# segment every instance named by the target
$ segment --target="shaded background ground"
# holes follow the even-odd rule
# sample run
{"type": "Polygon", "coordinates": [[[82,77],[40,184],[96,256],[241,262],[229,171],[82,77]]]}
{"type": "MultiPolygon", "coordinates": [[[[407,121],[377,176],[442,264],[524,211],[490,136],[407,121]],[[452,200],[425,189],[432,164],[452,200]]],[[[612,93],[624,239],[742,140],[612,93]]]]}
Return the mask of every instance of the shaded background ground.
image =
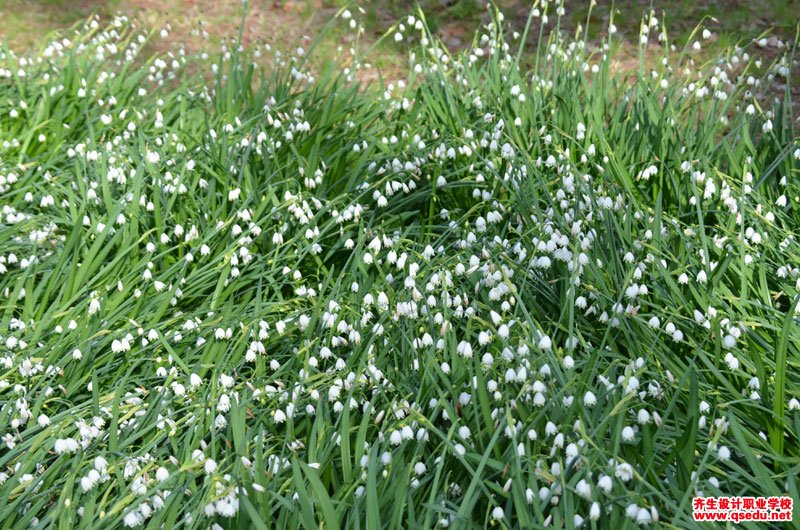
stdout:
{"type": "MultiPolygon", "coordinates": [[[[0,0],[0,38],[19,51],[30,48],[46,34],[56,29],[69,26],[95,13],[107,18],[119,12],[137,17],[153,25],[168,23],[172,26],[171,41],[188,42],[194,29],[207,31],[211,40],[236,35],[240,19],[242,0],[0,0]]],[[[757,35],[770,28],[782,39],[792,39],[800,14],[800,0],[664,0],[653,3],[675,38],[685,37],[701,21],[718,34],[716,46],[723,46],[740,39],[757,35]]],[[[244,38],[249,41],[261,39],[291,44],[306,36],[312,35],[347,1],[341,0],[251,0],[244,38]]],[[[477,23],[486,17],[485,0],[420,0],[420,4],[429,16],[429,22],[451,47],[465,45],[477,23]]],[[[366,14],[368,38],[376,38],[401,16],[413,11],[417,2],[380,0],[360,3],[366,14]]],[[[650,0],[616,2],[615,22],[621,33],[634,42],[640,18],[651,6],[650,0]]],[[[605,31],[611,10],[611,2],[600,1],[592,13],[589,36],[596,39],[605,31]]],[[[565,21],[570,30],[586,20],[589,2],[577,0],[567,0],[565,21]]],[[[498,0],[506,13],[518,24],[523,24],[532,3],[513,0],[498,0]]],[[[390,64],[395,45],[386,45],[380,52],[390,64]]]]}
{"type": "MultiPolygon", "coordinates": [[[[375,0],[355,4],[346,0],[250,0],[243,35],[244,43],[267,42],[283,50],[307,45],[343,6],[361,8],[366,28],[363,43],[375,45],[368,57],[375,68],[362,69],[358,75],[363,80],[404,78],[407,66],[405,44],[379,38],[400,19],[422,7],[432,30],[452,49],[468,46],[477,26],[488,21],[487,0],[375,0]]],[[[242,16],[242,0],[0,0],[0,41],[18,52],[30,51],[43,43],[46,35],[85,20],[93,14],[107,20],[119,13],[135,18],[146,28],[169,28],[168,37],[153,40],[151,45],[161,50],[218,51],[220,42],[238,37],[242,16]]],[[[615,38],[611,66],[616,71],[636,71],[639,66],[638,34],[641,18],[652,6],[669,31],[670,42],[683,46],[700,23],[713,32],[713,38],[703,41],[703,50],[691,52],[694,60],[716,57],[731,45],[748,42],[757,37],[766,37],[767,46],[759,47],[759,55],[769,60],[776,58],[795,42],[800,18],[800,0],[622,0],[614,3],[613,18],[621,38],[615,38]]],[[[612,0],[600,0],[590,12],[588,0],[564,0],[566,14],[561,21],[562,30],[572,32],[588,23],[589,46],[595,45],[605,37],[612,11],[612,0]]],[[[328,31],[318,44],[316,57],[332,57],[340,48],[349,49],[355,36],[340,23],[328,31]]],[[[493,0],[501,7],[511,24],[520,29],[524,27],[533,3],[516,0],[493,0]]],[[[791,87],[793,106],[800,117],[800,83],[794,82],[791,87]]],[[[647,60],[659,59],[658,43],[651,39],[647,60]]],[[[796,60],[792,66],[793,78],[800,72],[800,62],[796,60]]],[[[538,36],[538,27],[533,27],[530,36],[538,36]]],[[[778,96],[785,86],[775,86],[778,96]]]]}

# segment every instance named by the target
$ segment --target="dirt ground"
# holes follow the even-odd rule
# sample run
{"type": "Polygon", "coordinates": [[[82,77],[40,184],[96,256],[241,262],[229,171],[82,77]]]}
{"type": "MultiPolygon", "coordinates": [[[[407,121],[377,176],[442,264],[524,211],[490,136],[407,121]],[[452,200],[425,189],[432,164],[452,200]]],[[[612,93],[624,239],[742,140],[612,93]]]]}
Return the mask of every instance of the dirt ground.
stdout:
{"type": "MultiPolygon", "coordinates": [[[[69,26],[93,14],[108,18],[117,12],[136,17],[151,25],[170,24],[173,29],[171,38],[178,41],[188,40],[192,30],[201,29],[218,38],[236,35],[241,18],[242,0],[0,0],[0,40],[21,51],[37,44],[48,32],[69,26]]],[[[685,36],[701,21],[712,30],[725,36],[724,41],[734,40],[740,36],[753,36],[772,27],[783,39],[791,39],[800,20],[800,0],[660,0],[652,3],[659,17],[667,21],[672,37],[685,36]]],[[[249,0],[244,40],[280,41],[288,45],[321,28],[340,7],[351,4],[343,0],[249,0]]],[[[486,0],[418,0],[431,24],[453,48],[466,45],[479,21],[486,20],[486,0]]],[[[400,17],[414,11],[417,2],[409,0],[372,0],[358,3],[366,15],[368,37],[379,35],[400,17]]],[[[566,15],[562,23],[569,31],[589,20],[590,38],[603,35],[611,14],[611,1],[600,0],[589,15],[589,2],[582,0],[565,0],[566,15]]],[[[614,20],[622,35],[635,36],[641,16],[650,8],[651,0],[618,0],[615,5],[614,20]]],[[[517,26],[523,25],[533,3],[516,0],[495,0],[517,26]]]]}
{"type": "MultiPolygon", "coordinates": [[[[146,28],[169,28],[169,36],[155,40],[156,46],[164,50],[182,47],[188,52],[202,50],[217,51],[221,42],[238,37],[242,16],[242,0],[0,0],[0,41],[18,52],[30,51],[43,42],[47,34],[80,22],[95,14],[105,20],[120,12],[136,19],[146,28]]],[[[488,19],[485,0],[385,0],[361,1],[358,8],[345,0],[249,0],[243,33],[243,43],[266,42],[283,49],[305,47],[343,5],[360,10],[367,29],[363,39],[366,44],[374,43],[389,28],[403,16],[414,12],[417,1],[425,12],[428,24],[452,49],[468,45],[476,28],[488,19]]],[[[800,19],[800,0],[662,0],[653,2],[657,15],[666,23],[673,41],[685,41],[699,22],[714,32],[714,38],[704,43],[704,54],[711,57],[725,47],[750,40],[766,31],[772,35],[768,46],[760,50],[768,59],[781,53],[780,41],[791,43],[796,36],[800,19]]],[[[641,16],[650,9],[651,0],[616,0],[613,20],[621,35],[615,55],[617,69],[638,68],[637,37],[641,16]]],[[[566,15],[562,21],[562,29],[571,32],[588,22],[590,46],[604,38],[612,15],[611,0],[599,0],[591,11],[586,0],[565,0],[566,15]]],[[[386,38],[369,57],[386,78],[397,77],[407,64],[404,47],[386,38]]],[[[514,27],[523,28],[533,3],[516,0],[495,0],[514,27]]],[[[339,25],[327,34],[320,45],[334,55],[337,48],[352,46],[353,34],[339,25]]],[[[539,31],[535,26],[530,33],[535,36],[539,31]]]]}

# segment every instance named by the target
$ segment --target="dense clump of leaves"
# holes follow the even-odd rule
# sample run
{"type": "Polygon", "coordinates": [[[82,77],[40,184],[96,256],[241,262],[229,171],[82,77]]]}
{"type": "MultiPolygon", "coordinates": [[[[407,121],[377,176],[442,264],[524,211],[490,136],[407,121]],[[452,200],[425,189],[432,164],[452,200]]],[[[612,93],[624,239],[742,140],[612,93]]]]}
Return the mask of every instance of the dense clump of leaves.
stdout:
{"type": "MultiPolygon", "coordinates": [[[[265,49],[226,52],[214,62],[181,53],[144,57],[148,37],[123,17],[102,29],[95,21],[53,41],[34,58],[21,58],[4,48],[0,60],[0,315],[0,491],[2,528],[146,527],[161,528],[406,527],[605,527],[662,522],[689,528],[693,495],[790,495],[797,498],[800,416],[797,241],[800,150],[789,107],[771,88],[776,77],[788,85],[789,58],[766,66],[748,45],[705,64],[694,64],[692,49],[676,50],[651,12],[641,26],[642,63],[632,83],[611,71],[610,42],[591,52],[581,40],[543,31],[533,52],[522,45],[531,35],[505,35],[501,16],[477,34],[471,49],[451,55],[427,30],[422,14],[406,19],[388,35],[411,41],[409,77],[380,87],[359,82],[366,67],[355,53],[323,69],[311,69],[307,53],[282,54],[265,49]],[[645,49],[664,55],[656,66],[647,66],[645,49]]],[[[358,22],[346,10],[339,15],[358,32],[358,22]]]]}

